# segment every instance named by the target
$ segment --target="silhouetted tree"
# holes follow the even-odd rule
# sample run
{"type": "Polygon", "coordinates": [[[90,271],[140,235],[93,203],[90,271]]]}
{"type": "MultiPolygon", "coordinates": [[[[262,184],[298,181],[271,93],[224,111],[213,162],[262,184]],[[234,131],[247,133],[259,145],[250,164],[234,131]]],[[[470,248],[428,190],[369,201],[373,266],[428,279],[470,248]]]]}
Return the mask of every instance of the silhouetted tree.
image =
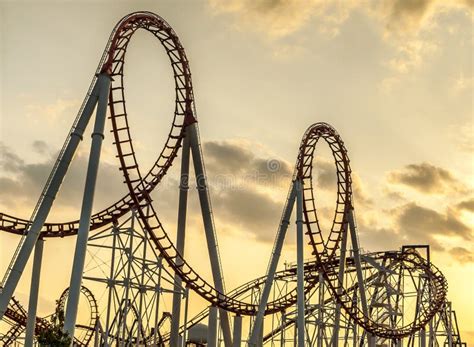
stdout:
{"type": "Polygon", "coordinates": [[[71,339],[68,333],[63,332],[64,322],[64,311],[61,309],[58,301],[56,301],[56,306],[55,313],[50,317],[51,325],[40,333],[37,339],[40,346],[68,347],[71,345],[71,339]]]}

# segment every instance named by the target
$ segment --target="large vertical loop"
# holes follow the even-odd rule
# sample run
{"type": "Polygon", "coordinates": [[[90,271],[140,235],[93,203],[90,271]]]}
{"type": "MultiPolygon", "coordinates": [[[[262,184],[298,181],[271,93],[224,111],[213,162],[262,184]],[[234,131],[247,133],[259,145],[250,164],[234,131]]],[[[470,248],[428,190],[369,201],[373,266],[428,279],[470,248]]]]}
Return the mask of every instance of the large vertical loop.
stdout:
{"type": "Polygon", "coordinates": [[[333,127],[326,123],[321,122],[310,126],[304,135],[299,151],[297,165],[297,177],[302,181],[303,185],[304,216],[308,234],[317,257],[320,259],[332,258],[338,248],[342,233],[346,231],[347,225],[346,216],[348,211],[352,208],[352,187],[351,170],[347,153],[344,143],[338,133],[333,127]],[[313,170],[316,146],[320,139],[325,140],[331,150],[334,160],[336,169],[337,189],[337,197],[334,218],[328,237],[324,239],[322,230],[319,222],[315,200],[314,174],[313,170]]]}

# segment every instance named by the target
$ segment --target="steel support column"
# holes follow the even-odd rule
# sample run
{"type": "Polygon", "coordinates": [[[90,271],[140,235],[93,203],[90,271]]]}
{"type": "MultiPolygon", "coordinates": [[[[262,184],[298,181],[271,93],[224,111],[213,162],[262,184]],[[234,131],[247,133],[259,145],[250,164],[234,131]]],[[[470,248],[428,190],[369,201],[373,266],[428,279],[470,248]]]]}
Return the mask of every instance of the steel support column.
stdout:
{"type": "Polygon", "coordinates": [[[242,324],[242,316],[238,315],[237,314],[234,318],[233,337],[233,347],[241,347],[242,324]]]}
{"type": "Polygon", "coordinates": [[[187,326],[188,322],[188,318],[189,300],[189,296],[190,294],[189,287],[186,287],[185,292],[185,299],[184,318],[184,327],[183,338],[183,342],[182,346],[186,347],[187,336],[188,330],[187,326]]]}
{"type": "Polygon", "coordinates": [[[7,308],[8,304],[19,281],[29,258],[52,206],[67,171],[88,123],[98,99],[98,83],[96,83],[92,89],[91,94],[86,97],[84,107],[63,148],[58,157],[54,168],[45,186],[42,194],[39,199],[31,219],[32,223],[28,230],[22,238],[18,247],[16,257],[14,257],[8,269],[5,278],[4,286],[1,290],[0,299],[0,319],[2,318],[7,308]]]}
{"type": "Polygon", "coordinates": [[[419,333],[420,341],[420,347],[426,347],[426,330],[427,329],[424,328],[420,329],[419,333]]]}
{"type": "Polygon", "coordinates": [[[28,313],[25,340],[25,347],[32,347],[33,343],[36,324],[38,298],[42,260],[44,241],[42,238],[39,238],[36,243],[35,249],[30,290],[30,296],[29,298],[28,313]]]}
{"type": "Polygon", "coordinates": [[[208,325],[207,342],[207,347],[217,347],[217,324],[218,308],[214,306],[210,306],[209,311],[208,325]]]}
{"type": "Polygon", "coordinates": [[[453,332],[452,326],[453,328],[452,319],[452,304],[451,302],[447,302],[447,320],[448,340],[448,347],[452,347],[453,345],[453,337],[452,330],[453,332]]]}
{"type": "Polygon", "coordinates": [[[110,331],[109,330],[110,318],[111,314],[113,291],[114,293],[115,280],[115,276],[114,272],[115,268],[115,258],[117,239],[119,231],[115,221],[112,230],[113,239],[112,244],[112,250],[110,272],[109,277],[107,282],[108,294],[107,305],[106,318],[105,335],[104,339],[105,343],[105,346],[108,346],[109,336],[110,331]]]}
{"type": "Polygon", "coordinates": [[[287,203],[285,207],[275,241],[267,271],[267,275],[261,296],[257,314],[254,323],[248,346],[258,346],[258,336],[261,336],[260,331],[262,327],[265,313],[265,310],[273,283],[275,272],[277,268],[286,234],[296,198],[296,180],[292,185],[287,203]]]}
{"type": "MultiPolygon", "coordinates": [[[[187,209],[187,202],[189,186],[189,163],[190,155],[189,136],[185,135],[183,142],[181,164],[181,170],[180,185],[178,214],[177,237],[176,247],[180,255],[184,258],[185,236],[187,209]]],[[[177,274],[175,274],[174,281],[174,287],[171,324],[170,339],[170,346],[177,346],[178,341],[180,322],[181,301],[182,293],[182,282],[181,277],[177,274]]],[[[177,264],[183,263],[179,258],[176,260],[177,264]]]]}
{"type": "MultiPolygon", "coordinates": [[[[193,123],[186,128],[187,134],[189,138],[198,190],[199,198],[204,225],[213,278],[215,287],[220,293],[225,294],[225,289],[223,276],[221,266],[218,245],[213,218],[211,204],[208,189],[199,137],[197,123],[193,123]]],[[[220,322],[226,347],[232,347],[232,341],[229,317],[227,311],[220,309],[220,322]]]]}
{"type": "Polygon", "coordinates": [[[298,178],[295,182],[296,186],[296,196],[297,206],[296,210],[297,240],[297,323],[298,330],[297,333],[297,347],[305,347],[305,305],[304,282],[304,243],[303,220],[303,190],[302,183],[298,178]]]}
{"type": "Polygon", "coordinates": [[[317,326],[318,324],[317,331],[317,347],[323,347],[323,341],[325,329],[325,328],[323,312],[325,302],[324,301],[324,279],[323,272],[320,271],[318,275],[319,279],[318,298],[318,305],[319,305],[318,309],[317,326]]]}
{"type": "MultiPolygon", "coordinates": [[[[342,294],[342,286],[344,282],[345,265],[346,261],[347,249],[347,236],[348,230],[347,223],[343,232],[340,249],[339,265],[338,274],[338,283],[337,294],[342,294]]],[[[340,323],[341,309],[341,305],[338,301],[336,303],[334,323],[334,328],[332,338],[332,346],[338,347],[339,337],[340,323]]]]}
{"type": "Polygon", "coordinates": [[[102,142],[104,137],[104,131],[111,77],[104,73],[99,75],[97,83],[99,87],[99,95],[95,123],[93,133],[85,186],[76,244],[68,298],[65,317],[64,329],[73,339],[76,320],[85,259],[90,226],[90,221],[91,217],[100,158],[102,142]]]}
{"type": "MultiPolygon", "coordinates": [[[[357,233],[353,211],[352,207],[348,212],[347,216],[348,216],[349,229],[351,237],[352,248],[353,252],[353,256],[356,269],[357,281],[359,292],[362,311],[365,317],[369,317],[366,295],[366,292],[364,286],[364,278],[363,278],[359,246],[357,237],[357,233]]],[[[375,340],[372,334],[368,332],[369,347],[375,346],[375,340]]]]}
{"type": "Polygon", "coordinates": [[[160,303],[160,297],[162,289],[161,286],[162,264],[163,257],[162,259],[161,255],[158,259],[158,268],[159,266],[158,275],[158,281],[157,286],[155,290],[156,294],[155,320],[154,339],[155,344],[158,345],[158,337],[159,327],[158,322],[160,303]]]}

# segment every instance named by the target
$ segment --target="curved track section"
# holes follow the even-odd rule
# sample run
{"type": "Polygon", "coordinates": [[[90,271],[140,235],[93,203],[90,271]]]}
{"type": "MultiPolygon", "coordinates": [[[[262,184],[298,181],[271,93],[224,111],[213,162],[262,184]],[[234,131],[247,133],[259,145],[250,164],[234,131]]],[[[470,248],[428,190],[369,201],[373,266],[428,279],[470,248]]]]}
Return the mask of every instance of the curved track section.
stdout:
{"type": "MultiPolygon", "coordinates": [[[[386,263],[388,272],[399,274],[401,269],[403,272],[402,277],[412,278],[410,276],[426,276],[427,261],[416,252],[405,253],[400,251],[387,251],[385,252],[378,252],[370,254],[371,261],[381,264],[386,263]]],[[[325,260],[323,265],[316,260],[309,261],[305,262],[304,271],[305,280],[310,281],[317,282],[321,268],[324,267],[327,275],[331,278],[337,275],[339,263],[338,258],[325,260]]],[[[259,293],[265,282],[267,276],[262,276],[239,286],[228,293],[229,296],[240,300],[244,300],[251,296],[251,292],[255,290],[259,293]]],[[[438,297],[431,299],[424,297],[417,303],[421,309],[422,315],[413,319],[418,325],[424,325],[430,310],[428,306],[433,303],[444,305],[444,297],[438,293],[438,297]]],[[[364,267],[366,270],[364,281],[364,287],[378,286],[380,279],[380,272],[375,269],[368,263],[364,261],[364,267]]],[[[290,267],[276,272],[274,277],[275,281],[296,282],[297,267],[294,265],[290,267]]],[[[188,321],[186,325],[181,326],[180,331],[182,334],[187,329],[201,322],[208,316],[209,311],[207,307],[188,321]]],[[[355,273],[355,262],[353,257],[348,257],[346,261],[347,266],[345,270],[346,274],[355,273]]],[[[346,291],[353,301],[353,293],[358,290],[358,282],[353,282],[347,287],[346,291]]],[[[277,328],[276,330],[269,333],[264,336],[264,341],[281,332],[281,328],[277,328]]],[[[307,315],[318,309],[318,305],[310,305],[307,309],[307,315]]],[[[285,324],[286,327],[290,326],[296,322],[296,317],[288,320],[285,324]]],[[[445,289],[446,282],[440,279],[440,283],[435,284],[437,287],[441,287],[445,289]]],[[[325,299],[325,304],[337,300],[335,296],[325,299]]],[[[169,341],[170,334],[168,333],[163,335],[163,342],[169,341]]],[[[415,331],[414,324],[407,331],[415,331]]],[[[432,269],[439,275],[438,269],[432,269]]],[[[316,285],[313,290],[317,288],[316,285]]],[[[371,298],[373,299],[374,293],[371,298]]]]}
{"type": "Polygon", "coordinates": [[[342,235],[347,229],[347,222],[346,217],[348,212],[352,207],[351,169],[350,168],[348,155],[344,143],[339,135],[333,127],[326,123],[317,123],[308,128],[304,135],[300,146],[297,163],[297,176],[301,180],[303,187],[303,211],[307,230],[306,232],[309,236],[315,252],[321,259],[332,258],[338,248],[342,235]],[[337,184],[337,198],[335,212],[331,229],[326,241],[319,223],[315,201],[315,191],[313,183],[313,163],[316,152],[316,145],[322,138],[330,148],[335,161],[337,184]]]}
{"type": "MultiPolygon", "coordinates": [[[[81,286],[81,293],[87,301],[90,314],[88,324],[78,324],[77,328],[85,333],[81,334],[76,334],[74,341],[74,345],[83,346],[88,346],[90,342],[94,332],[94,328],[99,317],[98,312],[98,308],[96,300],[92,292],[85,286],[81,286]],[[77,338],[77,335],[80,335],[80,338],[77,338]]],[[[63,291],[58,301],[58,309],[63,312],[65,312],[66,305],[66,301],[68,297],[69,291],[69,287],[63,291]]]]}
{"type": "MultiPolygon", "coordinates": [[[[110,74],[112,82],[109,98],[110,116],[117,155],[129,194],[107,208],[95,214],[91,221],[91,229],[95,229],[114,221],[133,209],[137,210],[142,225],[168,264],[190,288],[210,303],[231,312],[244,315],[256,315],[257,306],[237,299],[219,292],[193,269],[179,253],[164,228],[151,202],[150,193],[160,182],[171,166],[178,153],[187,126],[196,122],[196,116],[190,69],[184,50],[176,34],[166,21],[157,15],[149,12],[137,12],[124,17],[114,28],[97,71],[110,74]],[[146,30],[158,39],[168,55],[173,71],[176,99],[172,125],[164,146],[152,168],[144,176],[140,171],[136,157],[129,125],[125,97],[124,74],[125,58],[128,45],[134,33],[139,29],[146,30]]],[[[347,312],[361,325],[369,331],[380,336],[399,337],[408,335],[420,327],[439,309],[440,303],[445,297],[445,280],[438,270],[409,256],[405,256],[402,261],[425,272],[430,279],[430,284],[433,295],[433,303],[417,322],[410,323],[403,327],[392,330],[379,325],[363,315],[358,307],[353,307],[347,291],[342,283],[335,281],[326,265],[337,258],[337,252],[342,235],[347,231],[346,213],[352,208],[351,171],[347,154],[343,141],[334,129],[326,123],[317,123],[310,127],[305,134],[300,147],[296,169],[296,178],[303,182],[304,215],[307,231],[317,259],[337,299],[347,312]],[[317,143],[322,138],[327,142],[333,154],[336,166],[338,187],[335,216],[329,235],[325,240],[318,220],[313,182],[313,162],[317,143]]],[[[47,223],[42,230],[44,237],[67,236],[77,233],[78,221],[62,223],[47,223]]],[[[31,222],[27,220],[0,213],[0,229],[22,235],[31,222]]],[[[296,302],[296,289],[287,294],[268,303],[266,309],[267,314],[283,310],[296,302]]],[[[314,285],[314,279],[307,277],[305,290],[309,291],[314,285]]]]}
{"type": "MultiPolygon", "coordinates": [[[[80,346],[88,346],[93,335],[96,322],[98,319],[98,310],[97,303],[93,294],[88,288],[81,286],[81,292],[88,302],[90,313],[89,323],[85,325],[78,325],[77,327],[84,332],[80,339],[75,338],[75,345],[80,346]]],[[[16,323],[19,326],[26,327],[27,321],[27,312],[19,302],[13,296],[5,313],[5,317],[16,323]]],[[[51,328],[51,322],[47,319],[49,316],[45,318],[37,317],[36,319],[35,334],[37,335],[51,328]]],[[[64,312],[69,289],[65,289],[57,302],[58,309],[64,312]]]]}
{"type": "Polygon", "coordinates": [[[348,212],[353,209],[350,165],[347,151],[341,138],[335,129],[327,123],[314,123],[305,133],[300,147],[297,164],[297,174],[303,185],[303,206],[304,220],[307,229],[306,233],[310,236],[310,243],[322,270],[325,278],[336,299],[350,317],[367,330],[377,336],[389,338],[400,338],[411,334],[426,325],[429,321],[441,308],[446,299],[447,289],[447,282],[439,270],[412,252],[404,252],[396,257],[401,269],[422,273],[428,279],[428,284],[431,301],[424,307],[420,315],[400,326],[392,328],[376,322],[371,316],[364,313],[364,309],[353,301],[349,291],[345,288],[344,281],[340,281],[338,276],[331,276],[331,269],[327,267],[328,260],[339,258],[336,253],[339,248],[343,233],[348,233],[348,212]],[[335,164],[337,179],[337,198],[335,212],[332,227],[325,240],[319,223],[315,201],[315,191],[313,181],[313,163],[315,156],[317,143],[320,139],[324,139],[331,149],[335,164]]]}
{"type": "MultiPolygon", "coordinates": [[[[130,16],[123,22],[119,24],[112,42],[109,58],[103,69],[109,71],[113,77],[112,88],[109,101],[114,138],[122,172],[144,229],[146,230],[168,264],[182,279],[189,287],[209,302],[231,312],[247,315],[254,315],[257,311],[258,306],[236,300],[220,292],[196,272],[180,254],[166,232],[149,198],[149,182],[158,182],[166,173],[176,155],[185,130],[185,126],[195,122],[195,112],[191,78],[188,62],[183,49],[175,33],[159,16],[141,13],[130,16]],[[152,33],[159,39],[170,58],[174,73],[176,85],[176,106],[174,118],[168,141],[164,147],[154,167],[144,179],[141,175],[132,142],[130,131],[128,125],[123,82],[123,72],[126,48],[133,33],[139,29],[144,29],[152,33]],[[116,89],[121,92],[115,94],[116,89]]],[[[293,304],[296,300],[296,290],[287,295],[267,304],[267,312],[277,312],[293,304]]]]}

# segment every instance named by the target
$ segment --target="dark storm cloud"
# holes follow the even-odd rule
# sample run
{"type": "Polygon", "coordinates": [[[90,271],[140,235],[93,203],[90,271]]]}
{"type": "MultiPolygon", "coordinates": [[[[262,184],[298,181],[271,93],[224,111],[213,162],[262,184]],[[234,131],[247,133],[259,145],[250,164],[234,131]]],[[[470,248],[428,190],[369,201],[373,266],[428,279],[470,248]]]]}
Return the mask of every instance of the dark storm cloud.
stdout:
{"type": "Polygon", "coordinates": [[[401,233],[414,238],[415,240],[430,239],[435,235],[453,236],[457,236],[467,241],[471,241],[473,237],[471,229],[462,222],[459,218],[452,210],[448,209],[444,215],[434,210],[420,206],[415,203],[409,203],[395,210],[397,223],[401,233]]]}
{"type": "Polygon", "coordinates": [[[446,192],[463,191],[466,189],[462,183],[454,177],[451,172],[443,168],[425,162],[420,164],[411,164],[398,171],[393,171],[388,174],[388,179],[390,183],[404,185],[424,193],[431,194],[437,194],[446,192]]]}
{"type": "Polygon", "coordinates": [[[455,247],[449,250],[449,252],[452,257],[461,264],[472,263],[474,262],[474,254],[465,248],[461,247],[455,247]]]}

